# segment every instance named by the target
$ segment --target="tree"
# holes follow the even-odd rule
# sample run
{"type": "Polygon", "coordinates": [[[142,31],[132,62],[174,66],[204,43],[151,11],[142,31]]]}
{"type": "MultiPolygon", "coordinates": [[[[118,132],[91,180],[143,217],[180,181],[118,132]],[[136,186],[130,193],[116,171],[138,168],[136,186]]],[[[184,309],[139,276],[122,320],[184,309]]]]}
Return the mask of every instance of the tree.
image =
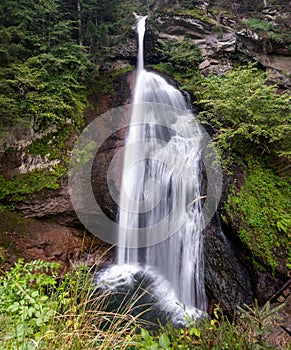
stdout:
{"type": "Polygon", "coordinates": [[[1,31],[3,35],[0,44],[0,59],[4,63],[0,71],[0,103],[1,127],[2,135],[7,134],[13,125],[20,123],[24,126],[32,126],[36,129],[43,128],[54,125],[61,126],[69,119],[79,125],[86,102],[85,85],[91,65],[83,48],[76,45],[73,38],[74,28],[74,22],[68,18],[62,13],[59,0],[39,1],[22,0],[18,1],[12,0],[6,0],[0,8],[0,22],[6,26],[1,31]]]}

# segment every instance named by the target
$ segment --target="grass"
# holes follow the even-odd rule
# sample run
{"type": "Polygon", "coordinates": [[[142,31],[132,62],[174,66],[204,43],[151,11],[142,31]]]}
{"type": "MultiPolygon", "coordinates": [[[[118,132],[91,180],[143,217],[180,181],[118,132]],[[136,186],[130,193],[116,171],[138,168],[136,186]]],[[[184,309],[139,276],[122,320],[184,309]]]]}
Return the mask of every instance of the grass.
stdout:
{"type": "Polygon", "coordinates": [[[0,282],[1,297],[0,302],[0,327],[1,331],[0,348],[5,349],[68,349],[72,350],[83,349],[123,349],[130,343],[135,333],[136,321],[130,314],[130,307],[122,313],[106,311],[107,295],[98,293],[92,278],[92,271],[84,266],[77,266],[58,281],[57,273],[58,265],[36,261],[25,264],[21,259],[14,268],[7,272],[2,271],[3,275],[0,282]]]}
{"type": "Polygon", "coordinates": [[[97,349],[190,349],[220,350],[227,349],[239,350],[258,349],[288,349],[284,341],[279,346],[271,344],[267,338],[273,325],[277,318],[278,309],[271,309],[269,304],[262,308],[257,306],[241,308],[235,316],[234,321],[230,321],[218,308],[215,309],[213,317],[195,321],[188,319],[185,328],[174,328],[170,325],[162,326],[153,333],[148,329],[148,324],[141,320],[141,314],[132,316],[134,310],[137,305],[139,297],[134,296],[116,310],[110,312],[107,306],[109,293],[99,293],[92,278],[93,270],[81,265],[74,266],[72,271],[61,277],[57,275],[58,265],[54,263],[46,263],[39,260],[27,263],[21,260],[8,271],[1,270],[0,285],[0,349],[62,349],[66,350],[97,349]]]}

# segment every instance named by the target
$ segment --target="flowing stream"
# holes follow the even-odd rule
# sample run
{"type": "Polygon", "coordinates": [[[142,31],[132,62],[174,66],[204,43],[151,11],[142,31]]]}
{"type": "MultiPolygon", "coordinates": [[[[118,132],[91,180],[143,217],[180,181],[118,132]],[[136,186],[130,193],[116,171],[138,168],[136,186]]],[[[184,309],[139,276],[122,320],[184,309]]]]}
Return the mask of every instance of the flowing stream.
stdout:
{"type": "Polygon", "coordinates": [[[204,285],[203,248],[202,230],[203,226],[201,183],[201,144],[203,135],[182,93],[157,74],[144,69],[143,49],[146,17],[140,17],[137,25],[139,39],[138,64],[131,119],[125,148],[119,211],[119,242],[117,252],[117,263],[99,276],[99,282],[114,290],[118,290],[119,286],[132,285],[141,271],[143,276],[147,276],[151,282],[151,292],[156,295],[161,308],[173,314],[178,312],[180,316],[186,312],[194,317],[199,317],[207,307],[204,285]]]}

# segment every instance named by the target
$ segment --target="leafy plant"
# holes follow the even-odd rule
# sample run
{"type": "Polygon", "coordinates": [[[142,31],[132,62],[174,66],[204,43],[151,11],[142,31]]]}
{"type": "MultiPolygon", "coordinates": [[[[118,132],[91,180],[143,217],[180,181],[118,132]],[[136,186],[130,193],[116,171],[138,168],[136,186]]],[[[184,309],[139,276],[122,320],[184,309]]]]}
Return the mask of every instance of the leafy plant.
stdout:
{"type": "Polygon", "coordinates": [[[24,263],[23,259],[20,259],[13,268],[7,272],[1,271],[4,275],[0,277],[0,314],[2,318],[2,323],[6,316],[13,326],[13,330],[5,335],[6,340],[11,339],[12,343],[25,345],[25,338],[39,338],[39,331],[44,328],[48,330],[48,327],[52,318],[56,312],[56,304],[49,298],[48,294],[56,285],[56,273],[59,266],[57,263],[49,263],[38,260],[33,261],[29,263],[24,263]]]}
{"type": "Polygon", "coordinates": [[[270,343],[270,326],[274,324],[278,318],[278,311],[282,306],[271,309],[269,304],[260,309],[257,304],[252,308],[245,305],[245,308],[239,308],[240,312],[235,316],[232,322],[224,315],[218,306],[214,311],[214,316],[212,319],[206,318],[194,321],[189,321],[186,327],[176,329],[170,326],[161,329],[160,335],[154,335],[142,328],[140,335],[136,337],[135,349],[166,349],[170,350],[174,349],[193,350],[191,349],[218,350],[224,350],[228,349],[237,350],[274,349],[278,348],[270,343]]]}
{"type": "Polygon", "coordinates": [[[258,306],[258,302],[256,300],[253,307],[246,305],[243,307],[238,307],[239,313],[240,311],[239,321],[242,328],[246,327],[250,330],[248,333],[248,337],[249,341],[255,343],[257,349],[273,348],[271,345],[267,346],[266,341],[268,338],[271,330],[276,324],[280,318],[279,314],[278,312],[283,308],[284,304],[271,308],[269,301],[261,307],[258,306]]]}

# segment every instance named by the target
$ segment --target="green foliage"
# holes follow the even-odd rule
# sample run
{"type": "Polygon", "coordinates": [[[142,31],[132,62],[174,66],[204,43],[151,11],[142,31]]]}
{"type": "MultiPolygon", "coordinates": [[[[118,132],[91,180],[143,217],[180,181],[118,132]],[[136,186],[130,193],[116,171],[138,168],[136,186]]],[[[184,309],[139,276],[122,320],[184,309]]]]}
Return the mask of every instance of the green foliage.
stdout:
{"type": "Polygon", "coordinates": [[[104,62],[112,55],[113,47],[127,37],[132,31],[134,20],[133,11],[142,7],[139,1],[100,1],[84,0],[75,2],[55,0],[33,2],[26,0],[5,0],[0,6],[0,22],[1,26],[0,35],[0,61],[2,65],[0,72],[0,131],[2,140],[8,140],[12,129],[17,125],[20,130],[25,128],[44,129],[54,126],[60,129],[69,122],[78,128],[83,122],[83,115],[84,109],[87,105],[88,84],[91,78],[98,74],[99,64],[104,62]]]}
{"type": "Polygon", "coordinates": [[[176,70],[183,73],[191,76],[195,70],[197,70],[198,65],[200,58],[200,49],[189,40],[185,39],[183,40],[172,40],[164,41],[160,42],[161,48],[160,47],[161,57],[161,61],[166,63],[171,66],[176,70]]]}
{"type": "Polygon", "coordinates": [[[276,29],[276,27],[271,23],[267,21],[256,19],[258,18],[249,18],[244,21],[244,24],[248,27],[250,27],[256,30],[267,32],[265,31],[275,31],[276,29]]]}
{"type": "Polygon", "coordinates": [[[238,232],[241,239],[251,251],[255,258],[274,269],[278,266],[278,258],[279,256],[285,260],[287,267],[291,268],[291,257],[290,234],[291,223],[290,206],[291,190],[290,185],[279,177],[274,175],[270,169],[266,168],[259,164],[250,162],[249,165],[250,172],[243,185],[239,190],[232,189],[229,194],[225,209],[234,227],[238,232]]]}
{"type": "Polygon", "coordinates": [[[130,66],[124,66],[126,67],[118,68],[106,74],[101,75],[101,74],[97,76],[94,80],[91,81],[90,86],[90,92],[92,93],[96,93],[94,92],[100,93],[104,95],[113,95],[115,92],[116,82],[116,78],[133,70],[136,67],[130,66]]]}
{"type": "Polygon", "coordinates": [[[0,340],[0,349],[66,349],[70,350],[95,349],[127,349],[135,332],[135,319],[126,315],[113,314],[105,311],[107,296],[96,293],[97,286],[93,281],[92,272],[89,268],[83,265],[73,267],[72,271],[57,280],[56,273],[58,264],[35,261],[24,264],[21,259],[14,267],[3,275],[0,280],[0,322],[6,322],[6,324],[0,323],[0,328],[3,336],[0,340]],[[106,322],[107,328],[103,327],[106,322]]]}
{"type": "Polygon", "coordinates": [[[267,338],[270,330],[270,326],[273,326],[278,318],[277,313],[282,306],[277,308],[271,309],[269,303],[261,309],[256,304],[254,308],[247,307],[240,308],[240,312],[232,322],[224,315],[218,307],[214,311],[214,319],[207,318],[194,321],[189,320],[186,327],[179,329],[175,329],[170,326],[162,330],[160,335],[152,335],[147,331],[142,328],[140,336],[136,337],[135,349],[166,349],[170,350],[177,349],[190,350],[194,349],[215,350],[223,350],[230,349],[234,350],[277,349],[277,347],[271,345],[267,338]]]}
{"type": "Polygon", "coordinates": [[[61,161],[63,165],[68,164],[69,160],[67,153],[70,150],[69,139],[74,129],[72,125],[67,125],[69,126],[62,128],[59,132],[50,133],[43,137],[32,142],[28,147],[28,153],[31,155],[39,155],[44,157],[49,155],[48,160],[56,159],[61,161]]]}
{"type": "Polygon", "coordinates": [[[74,266],[71,271],[60,278],[56,276],[58,264],[39,261],[33,261],[27,264],[20,260],[17,264],[7,272],[1,271],[3,275],[0,279],[0,347],[4,349],[72,349],[76,350],[89,349],[165,349],[170,350],[179,349],[190,350],[194,349],[215,350],[242,350],[277,349],[268,342],[270,328],[274,325],[280,307],[271,309],[269,303],[260,309],[256,303],[253,309],[248,306],[239,308],[239,312],[231,322],[219,308],[214,309],[214,319],[206,318],[194,321],[189,318],[186,327],[176,329],[171,326],[161,327],[158,333],[153,334],[148,330],[140,328],[138,319],[131,316],[127,313],[130,309],[121,314],[106,311],[107,296],[100,294],[96,291],[97,287],[92,278],[92,271],[84,265],[74,266]]]}
{"type": "Polygon", "coordinates": [[[136,343],[136,347],[135,348],[143,350],[149,350],[147,349],[154,350],[163,349],[172,350],[173,348],[174,347],[170,347],[170,341],[168,336],[165,332],[158,336],[159,337],[154,337],[150,335],[149,331],[146,330],[142,328],[141,331],[141,339],[140,341],[136,343]]]}
{"type": "Polygon", "coordinates": [[[78,42],[82,45],[87,48],[88,55],[91,61],[95,63],[100,64],[112,57],[112,52],[114,52],[114,47],[129,36],[132,32],[132,27],[135,20],[132,12],[142,13],[144,9],[140,1],[136,0],[130,1],[110,0],[84,0],[78,2],[79,11],[77,5],[73,8],[68,3],[67,6],[70,6],[70,13],[72,21],[78,17],[78,42]]]}
{"type": "MultiPolygon", "coordinates": [[[[88,74],[93,67],[88,58],[87,48],[79,43],[81,39],[76,41],[75,34],[78,15],[74,16],[70,3],[65,4],[58,0],[43,1],[35,3],[25,0],[18,1],[14,0],[5,0],[0,7],[1,38],[0,43],[0,59],[4,66],[0,70],[1,81],[0,86],[0,108],[1,116],[0,127],[2,132],[1,137],[6,136],[14,125],[21,123],[22,127],[46,128],[53,125],[61,127],[69,120],[78,126],[82,123],[83,111],[86,104],[86,87],[88,79],[88,74]],[[68,6],[72,12],[67,14],[68,6]]],[[[84,16],[93,4],[89,6],[90,0],[80,2],[85,10],[84,16]]],[[[110,11],[119,6],[119,1],[114,1],[110,7],[110,11]]],[[[82,23],[89,23],[86,18],[81,18],[82,23]]],[[[98,21],[97,25],[105,26],[98,21]]],[[[101,1],[97,6],[101,7],[101,1]]]]}
{"type": "Polygon", "coordinates": [[[76,52],[74,55],[72,50],[68,48],[58,48],[51,53],[38,55],[27,59],[24,63],[12,65],[11,68],[12,77],[6,81],[11,93],[11,103],[10,112],[3,106],[7,115],[6,120],[12,113],[16,113],[23,119],[31,122],[35,129],[43,129],[53,125],[61,127],[69,120],[77,126],[82,125],[84,107],[86,107],[86,91],[84,86],[78,77],[82,76],[89,66],[89,62],[85,60],[82,56],[78,57],[76,52]],[[13,103],[18,105],[15,110],[13,103]]]}
{"type": "Polygon", "coordinates": [[[19,260],[15,267],[11,269],[7,272],[1,271],[5,275],[0,277],[0,312],[2,323],[6,318],[10,321],[10,330],[13,323],[13,330],[5,334],[5,338],[8,343],[16,345],[17,343],[17,348],[34,348],[26,345],[32,341],[28,339],[38,339],[41,335],[40,330],[46,329],[49,332],[49,325],[52,318],[56,312],[56,304],[50,299],[48,294],[56,284],[56,272],[59,267],[58,263],[49,263],[38,260],[28,263],[24,263],[23,260],[19,260]]]}
{"type": "Polygon", "coordinates": [[[200,53],[199,48],[186,39],[184,40],[171,40],[160,42],[161,46],[160,50],[161,56],[161,62],[153,66],[153,68],[168,75],[173,77],[180,85],[180,88],[183,89],[191,90],[190,84],[193,85],[198,79],[199,75],[198,66],[200,59],[200,53]]]}
{"type": "Polygon", "coordinates": [[[198,102],[205,110],[199,114],[200,120],[204,123],[209,123],[215,128],[217,145],[224,150],[231,150],[240,154],[244,152],[255,152],[258,148],[262,152],[272,152],[276,147],[276,153],[289,152],[290,138],[290,129],[291,103],[290,105],[291,97],[286,93],[281,95],[277,94],[273,86],[265,85],[266,75],[250,64],[246,67],[240,67],[230,70],[224,75],[219,76],[213,75],[206,77],[201,77],[200,83],[196,84],[197,89],[196,94],[199,100],[198,102]],[[242,150],[242,143],[244,146],[242,150]]]}
{"type": "Polygon", "coordinates": [[[251,341],[255,340],[258,349],[267,349],[272,347],[267,344],[265,340],[268,338],[268,335],[274,326],[280,319],[278,312],[283,308],[284,304],[282,304],[272,308],[269,301],[261,307],[258,306],[258,302],[256,300],[253,307],[246,305],[242,308],[243,307],[237,307],[240,313],[239,318],[239,322],[242,326],[243,329],[245,324],[253,331],[248,334],[248,340],[251,341]]]}

